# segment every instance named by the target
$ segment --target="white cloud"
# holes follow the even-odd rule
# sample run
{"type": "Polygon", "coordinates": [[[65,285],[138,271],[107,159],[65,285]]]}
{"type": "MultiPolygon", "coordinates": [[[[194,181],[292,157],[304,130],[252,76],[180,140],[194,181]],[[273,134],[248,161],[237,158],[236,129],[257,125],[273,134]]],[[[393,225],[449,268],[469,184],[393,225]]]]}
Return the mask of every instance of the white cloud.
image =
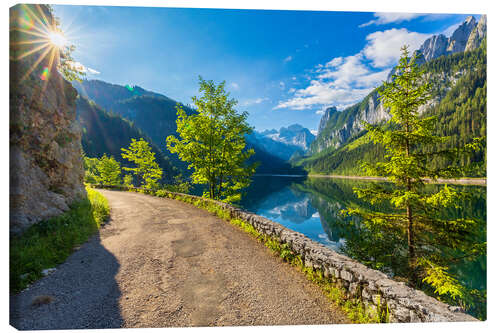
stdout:
{"type": "Polygon", "coordinates": [[[280,81],[279,84],[280,89],[283,90],[285,89],[285,83],[282,81],[280,81]]]}
{"type": "Polygon", "coordinates": [[[315,113],[319,115],[323,115],[325,112],[325,110],[317,110],[315,113]]]}
{"type": "Polygon", "coordinates": [[[81,63],[79,62],[71,61],[67,61],[66,63],[71,69],[75,70],[88,74],[96,75],[100,74],[100,72],[94,69],[87,67],[81,63]]]}
{"type": "Polygon", "coordinates": [[[425,15],[426,14],[412,13],[374,13],[375,19],[372,20],[363,24],[359,25],[359,27],[364,27],[375,24],[376,25],[381,25],[391,23],[399,23],[405,21],[409,21],[415,18],[425,15]]]}
{"type": "Polygon", "coordinates": [[[294,88],[290,88],[288,91],[288,93],[293,93],[297,90],[294,88]]]}
{"type": "Polygon", "coordinates": [[[285,63],[290,61],[294,58],[290,55],[288,56],[283,60],[285,63]]]}
{"type": "Polygon", "coordinates": [[[399,59],[401,52],[400,50],[403,45],[409,45],[410,54],[432,35],[414,32],[411,32],[404,28],[398,29],[393,28],[393,29],[382,31],[378,31],[370,34],[365,38],[369,41],[362,52],[365,57],[371,61],[373,66],[378,67],[384,67],[392,64],[399,59]]]}
{"type": "Polygon", "coordinates": [[[87,69],[88,73],[96,75],[100,74],[100,72],[91,68],[87,67],[87,69]]]}
{"type": "Polygon", "coordinates": [[[297,90],[294,97],[286,101],[280,101],[278,105],[274,109],[288,108],[294,110],[299,110],[310,109],[316,105],[324,105],[322,106],[330,105],[337,102],[340,105],[348,105],[356,102],[370,92],[372,88],[355,89],[337,87],[331,82],[326,82],[317,80],[313,80],[307,88],[297,90]]]}
{"type": "Polygon", "coordinates": [[[343,58],[341,57],[333,59],[324,66],[328,69],[320,71],[318,78],[321,79],[333,79],[336,86],[346,88],[356,81],[361,77],[370,73],[370,70],[362,62],[362,55],[363,54],[359,53],[355,55],[343,58]]]}
{"type": "Polygon", "coordinates": [[[239,90],[239,85],[237,83],[233,82],[231,84],[230,82],[230,87],[236,90],[239,90]]]}
{"type": "MultiPolygon", "coordinates": [[[[343,60],[343,57],[335,57],[337,58],[333,58],[331,61],[327,62],[325,66],[328,67],[335,67],[341,64],[343,60]]],[[[322,64],[321,67],[323,67],[322,64]]]]}
{"type": "MultiPolygon", "coordinates": [[[[358,102],[386,79],[392,68],[397,62],[401,54],[400,47],[405,44],[410,45],[410,52],[416,50],[429,35],[410,31],[404,29],[392,29],[371,33],[366,37],[367,43],[361,51],[354,55],[342,57],[336,57],[325,63],[316,65],[313,71],[313,76],[308,78],[309,84],[302,89],[289,90],[293,95],[288,99],[280,102],[272,109],[283,109],[302,110],[335,105],[339,110],[358,102]]],[[[284,84],[280,83],[280,87],[284,88],[284,84]]]]}
{"type": "Polygon", "coordinates": [[[315,136],[317,136],[318,132],[317,130],[313,129],[309,129],[309,130],[311,133],[312,134],[315,136]]]}
{"type": "MultiPolygon", "coordinates": [[[[335,104],[340,109],[353,104],[358,101],[371,91],[375,87],[380,85],[390,72],[390,68],[379,69],[375,70],[364,64],[367,60],[361,53],[351,56],[334,58],[325,65],[318,67],[316,78],[310,80],[309,84],[306,88],[295,90],[293,97],[285,101],[280,101],[274,109],[289,108],[295,110],[311,109],[316,106],[328,106],[335,104]]],[[[318,111],[319,114],[324,111],[318,111]]]]}

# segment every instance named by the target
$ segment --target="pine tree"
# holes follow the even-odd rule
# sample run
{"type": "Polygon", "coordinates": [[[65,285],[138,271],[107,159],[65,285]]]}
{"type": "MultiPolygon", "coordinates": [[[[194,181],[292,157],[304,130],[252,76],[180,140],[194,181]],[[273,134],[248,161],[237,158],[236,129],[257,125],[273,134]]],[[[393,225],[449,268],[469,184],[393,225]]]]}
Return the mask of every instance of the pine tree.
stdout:
{"type": "Polygon", "coordinates": [[[408,282],[411,286],[426,285],[443,297],[448,297],[465,307],[472,302],[470,294],[448,271],[447,263],[451,260],[457,260],[485,253],[486,244],[474,242],[477,238],[477,224],[473,219],[458,218],[451,220],[444,219],[440,213],[441,208],[456,207],[465,199],[465,194],[451,186],[445,186],[435,193],[431,193],[424,186],[427,179],[448,178],[456,178],[462,175],[463,170],[450,164],[446,167],[434,168],[427,162],[436,156],[448,159],[457,159],[481,148],[481,143],[479,139],[461,148],[439,150],[430,148],[438,146],[448,138],[432,134],[436,117],[422,117],[418,110],[429,101],[431,85],[425,81],[426,76],[417,63],[418,56],[409,57],[408,46],[403,46],[402,55],[390,82],[385,82],[379,90],[384,107],[389,108],[392,116],[388,123],[379,126],[364,124],[372,141],[385,147],[387,154],[384,161],[373,165],[365,164],[364,168],[369,175],[386,176],[390,184],[374,183],[368,187],[355,189],[357,196],[373,204],[389,204],[392,208],[392,212],[381,212],[358,208],[346,209],[347,214],[360,217],[365,227],[401,235],[406,238],[406,244],[407,262],[408,282]]]}

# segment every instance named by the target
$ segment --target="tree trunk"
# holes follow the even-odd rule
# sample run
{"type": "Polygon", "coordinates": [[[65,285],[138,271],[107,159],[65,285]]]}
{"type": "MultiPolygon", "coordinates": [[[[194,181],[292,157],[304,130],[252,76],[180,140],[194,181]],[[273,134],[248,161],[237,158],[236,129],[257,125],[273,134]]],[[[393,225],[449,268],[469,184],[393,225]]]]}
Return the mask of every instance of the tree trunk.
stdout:
{"type": "Polygon", "coordinates": [[[416,272],[415,252],[414,237],[413,220],[412,209],[411,205],[407,205],[407,216],[408,222],[407,227],[408,249],[408,264],[410,272],[409,273],[409,282],[410,286],[414,287],[417,281],[416,272]]]}

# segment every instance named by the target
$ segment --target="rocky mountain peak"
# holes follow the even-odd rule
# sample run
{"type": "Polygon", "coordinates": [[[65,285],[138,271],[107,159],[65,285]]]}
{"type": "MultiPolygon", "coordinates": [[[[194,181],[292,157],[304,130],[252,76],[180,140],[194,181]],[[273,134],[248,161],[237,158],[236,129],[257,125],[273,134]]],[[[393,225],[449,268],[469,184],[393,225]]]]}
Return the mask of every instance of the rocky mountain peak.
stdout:
{"type": "Polygon", "coordinates": [[[465,50],[470,35],[472,31],[476,28],[477,22],[473,16],[470,16],[457,28],[449,39],[447,50],[449,53],[462,52],[465,50]]]}
{"type": "MultiPolygon", "coordinates": [[[[334,106],[326,109],[320,121],[318,129],[318,135],[315,141],[311,145],[312,152],[315,153],[319,152],[326,148],[333,146],[337,147],[343,144],[354,135],[360,132],[363,128],[362,123],[365,121],[372,124],[389,118],[388,110],[379,103],[377,93],[372,94],[374,95],[366,96],[364,100],[343,111],[338,111],[334,106]],[[328,128],[329,123],[338,122],[338,117],[333,115],[337,113],[348,112],[353,116],[348,117],[338,126],[328,128]]],[[[475,49],[480,46],[481,42],[486,36],[486,16],[482,15],[478,23],[473,16],[468,16],[457,28],[448,39],[444,34],[433,35],[425,41],[415,53],[420,53],[421,57],[418,62],[422,64],[438,57],[475,49]]],[[[388,75],[387,81],[392,83],[392,76],[395,72],[395,66],[388,75]]]]}
{"type": "Polygon", "coordinates": [[[320,123],[318,129],[318,134],[325,128],[329,120],[334,113],[337,112],[337,108],[334,106],[333,106],[326,109],[321,119],[320,118],[320,123]]]}
{"type": "Polygon", "coordinates": [[[442,34],[434,35],[426,40],[422,45],[418,51],[419,51],[422,56],[422,62],[426,62],[430,60],[438,57],[442,55],[446,54],[448,45],[448,38],[442,34]]]}
{"type": "Polygon", "coordinates": [[[432,36],[426,40],[417,51],[421,56],[419,63],[424,63],[441,56],[473,49],[479,46],[486,33],[486,17],[484,14],[478,23],[473,16],[468,16],[464,21],[453,33],[448,39],[442,34],[432,36]]]}
{"type": "Polygon", "coordinates": [[[486,34],[486,15],[482,15],[477,25],[474,30],[473,29],[468,39],[467,44],[464,51],[468,51],[476,48],[480,46],[481,41],[485,38],[486,34]]]}

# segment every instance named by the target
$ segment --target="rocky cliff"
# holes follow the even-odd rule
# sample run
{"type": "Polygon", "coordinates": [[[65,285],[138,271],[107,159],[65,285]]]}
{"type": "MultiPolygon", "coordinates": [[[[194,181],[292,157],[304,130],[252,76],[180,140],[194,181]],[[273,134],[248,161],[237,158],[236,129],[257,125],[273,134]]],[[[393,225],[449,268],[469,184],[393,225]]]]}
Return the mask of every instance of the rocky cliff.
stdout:
{"type": "Polygon", "coordinates": [[[50,44],[36,52],[30,53],[34,44],[15,44],[20,41],[33,41],[34,36],[15,29],[20,27],[25,31],[39,24],[38,29],[44,29],[53,25],[53,17],[49,7],[41,5],[18,5],[10,9],[10,37],[11,41],[10,56],[10,204],[10,233],[18,233],[35,223],[60,214],[69,209],[70,204],[84,195],[83,178],[84,173],[81,155],[81,129],[76,121],[75,104],[77,92],[59,73],[54,65],[58,59],[51,61],[53,50],[50,44]],[[34,16],[43,14],[47,18],[44,28],[34,16]]]}
{"type": "Polygon", "coordinates": [[[468,51],[476,48],[480,46],[481,41],[485,38],[486,34],[486,15],[482,15],[477,25],[472,31],[468,39],[465,49],[465,51],[468,51]]]}
{"type": "MultiPolygon", "coordinates": [[[[374,90],[360,102],[342,111],[337,111],[334,106],[327,109],[324,114],[320,122],[316,139],[311,145],[308,153],[315,154],[331,147],[338,148],[363,130],[362,123],[365,121],[372,124],[389,119],[389,110],[384,109],[380,103],[378,93],[374,90]]],[[[473,16],[469,16],[453,33],[449,38],[441,34],[432,36],[426,40],[416,52],[421,54],[421,64],[442,56],[474,49],[478,47],[486,36],[486,16],[482,15],[478,23],[473,16]]],[[[452,75],[448,75],[444,73],[438,73],[434,79],[438,80],[440,85],[446,85],[453,84],[463,73],[452,73],[452,75]]],[[[436,96],[429,104],[434,104],[438,102],[440,96],[436,96]]],[[[390,72],[388,79],[389,81],[393,72],[390,72]]]]}
{"type": "Polygon", "coordinates": [[[274,129],[260,132],[253,132],[248,138],[249,141],[259,146],[270,154],[278,157],[283,160],[287,161],[296,153],[301,155],[309,149],[310,145],[316,137],[307,129],[298,124],[294,124],[287,127],[283,127],[278,131],[274,129]]]}

